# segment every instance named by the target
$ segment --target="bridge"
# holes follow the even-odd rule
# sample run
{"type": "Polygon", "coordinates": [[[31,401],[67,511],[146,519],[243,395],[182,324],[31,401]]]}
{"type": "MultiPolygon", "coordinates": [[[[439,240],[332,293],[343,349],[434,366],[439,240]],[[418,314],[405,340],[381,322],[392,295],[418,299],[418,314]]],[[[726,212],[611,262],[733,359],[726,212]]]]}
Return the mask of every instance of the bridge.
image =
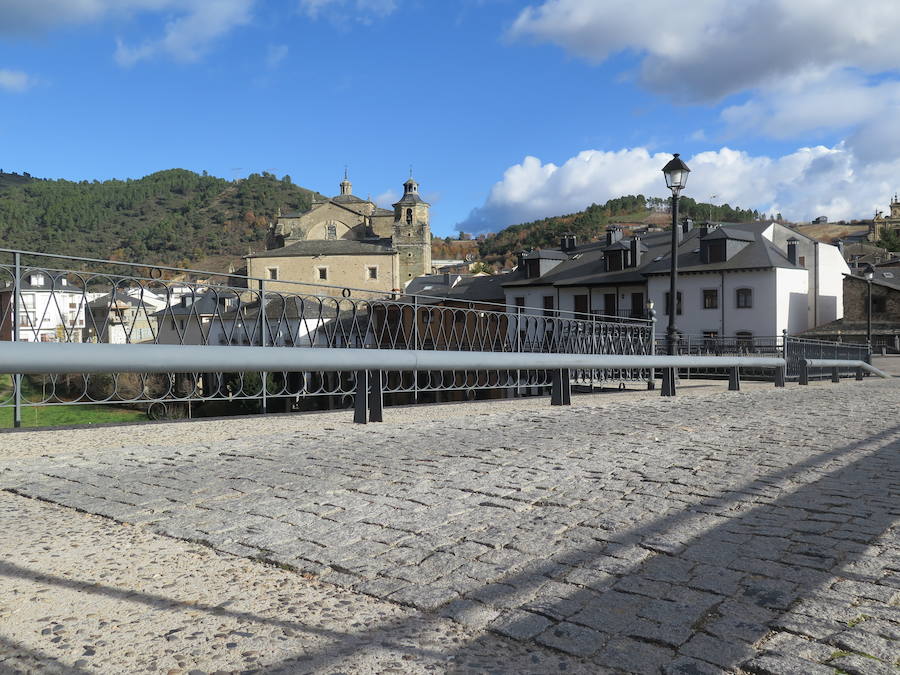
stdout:
{"type": "Polygon", "coordinates": [[[900,380],[867,380],[786,385],[744,382],[740,392],[728,392],[724,383],[683,380],[676,399],[636,390],[572,396],[571,406],[550,407],[540,398],[383,409],[385,425],[354,425],[346,411],[72,430],[11,432],[0,435],[0,551],[0,669],[58,672],[414,672],[893,673],[900,657],[900,566],[897,521],[900,510],[900,380]]]}

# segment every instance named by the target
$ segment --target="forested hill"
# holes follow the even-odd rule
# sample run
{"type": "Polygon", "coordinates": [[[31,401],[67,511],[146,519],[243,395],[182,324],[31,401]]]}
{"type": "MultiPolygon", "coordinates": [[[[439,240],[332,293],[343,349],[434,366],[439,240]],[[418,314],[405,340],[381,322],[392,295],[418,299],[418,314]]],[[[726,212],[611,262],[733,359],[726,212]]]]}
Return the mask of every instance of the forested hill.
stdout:
{"type": "Polygon", "coordinates": [[[268,225],[275,219],[277,209],[308,209],[313,193],[293,184],[289,176],[279,178],[266,172],[233,181],[180,169],[156,172],[138,180],[76,181],[35,179],[28,174],[0,173],[0,247],[70,255],[180,266],[204,264],[222,267],[246,254],[249,248],[263,250],[268,225]]]}
{"type": "MultiPolygon", "coordinates": [[[[603,205],[593,204],[583,211],[569,215],[552,217],[508,227],[495,234],[488,235],[478,246],[483,260],[496,264],[512,264],[515,254],[524,249],[557,247],[561,234],[572,232],[577,235],[579,243],[591,242],[605,236],[605,229],[609,223],[650,224],[666,225],[671,222],[668,199],[648,198],[643,195],[628,195],[609,200],[603,205]]],[[[759,212],[723,205],[719,206],[701,203],[687,197],[682,197],[679,202],[681,215],[700,221],[746,222],[760,219],[759,212]]]]}

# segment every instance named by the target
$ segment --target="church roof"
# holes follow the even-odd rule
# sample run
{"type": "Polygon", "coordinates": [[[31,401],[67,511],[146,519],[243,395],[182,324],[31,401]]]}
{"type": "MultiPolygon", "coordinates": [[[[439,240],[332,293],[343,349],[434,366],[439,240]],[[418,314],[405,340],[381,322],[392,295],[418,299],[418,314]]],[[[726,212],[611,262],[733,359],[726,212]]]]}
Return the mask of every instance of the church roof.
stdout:
{"type": "Polygon", "coordinates": [[[346,195],[340,195],[330,198],[330,201],[340,204],[357,203],[368,203],[367,201],[355,196],[351,194],[346,195]]]}
{"type": "Polygon", "coordinates": [[[344,239],[332,240],[311,240],[296,242],[287,246],[249,255],[247,258],[267,258],[313,256],[391,254],[395,253],[391,238],[382,238],[367,240],[348,240],[344,239]]]}
{"type": "Polygon", "coordinates": [[[421,203],[427,205],[427,203],[422,200],[417,193],[411,191],[407,191],[404,195],[394,206],[400,205],[415,204],[421,203]]]}

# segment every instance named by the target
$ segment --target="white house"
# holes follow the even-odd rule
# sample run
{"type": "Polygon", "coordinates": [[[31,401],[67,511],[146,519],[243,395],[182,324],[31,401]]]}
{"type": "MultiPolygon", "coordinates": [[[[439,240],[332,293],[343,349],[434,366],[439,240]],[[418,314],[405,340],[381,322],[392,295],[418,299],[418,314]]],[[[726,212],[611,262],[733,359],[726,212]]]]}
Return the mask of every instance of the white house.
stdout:
{"type": "MultiPolygon", "coordinates": [[[[71,285],[64,274],[40,270],[30,270],[25,272],[20,282],[17,318],[19,340],[30,342],[81,342],[87,304],[92,295],[79,286],[71,285]]],[[[9,280],[0,291],[2,315],[9,318],[0,325],[0,339],[11,340],[13,336],[12,313],[14,286],[9,280]]]]}
{"type": "MultiPolygon", "coordinates": [[[[779,223],[749,223],[693,227],[687,220],[678,233],[678,294],[676,326],[682,334],[715,337],[776,336],[786,329],[792,335],[843,316],[842,276],[849,271],[838,249],[795,233],[779,223]]],[[[671,237],[671,231],[624,238],[621,228],[610,226],[605,241],[577,246],[574,237],[564,236],[559,249],[523,254],[516,272],[503,284],[507,303],[521,307],[526,314],[562,316],[602,316],[622,318],[646,318],[648,300],[653,302],[657,315],[657,334],[664,333],[667,322],[671,237]]]]}

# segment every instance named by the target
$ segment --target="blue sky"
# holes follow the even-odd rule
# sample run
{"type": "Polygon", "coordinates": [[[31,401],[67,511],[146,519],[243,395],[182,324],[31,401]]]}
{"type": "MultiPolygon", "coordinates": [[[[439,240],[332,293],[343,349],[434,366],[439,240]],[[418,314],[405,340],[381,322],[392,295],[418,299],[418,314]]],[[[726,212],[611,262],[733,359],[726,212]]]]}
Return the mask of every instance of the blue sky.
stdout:
{"type": "Polygon", "coordinates": [[[440,0],[0,0],[0,169],[73,180],[135,177],[177,166],[230,178],[266,170],[327,194],[335,194],[346,163],[357,194],[387,204],[398,194],[411,166],[433,208],[432,230],[443,237],[455,231],[495,231],[514,222],[574,211],[626,193],[666,194],[660,169],[672,152],[680,152],[693,170],[685,195],[753,208],[794,219],[870,217],[900,186],[900,47],[894,38],[900,26],[900,4],[890,0],[796,2],[792,0],[709,0],[679,4],[657,0],[440,0]]]}

